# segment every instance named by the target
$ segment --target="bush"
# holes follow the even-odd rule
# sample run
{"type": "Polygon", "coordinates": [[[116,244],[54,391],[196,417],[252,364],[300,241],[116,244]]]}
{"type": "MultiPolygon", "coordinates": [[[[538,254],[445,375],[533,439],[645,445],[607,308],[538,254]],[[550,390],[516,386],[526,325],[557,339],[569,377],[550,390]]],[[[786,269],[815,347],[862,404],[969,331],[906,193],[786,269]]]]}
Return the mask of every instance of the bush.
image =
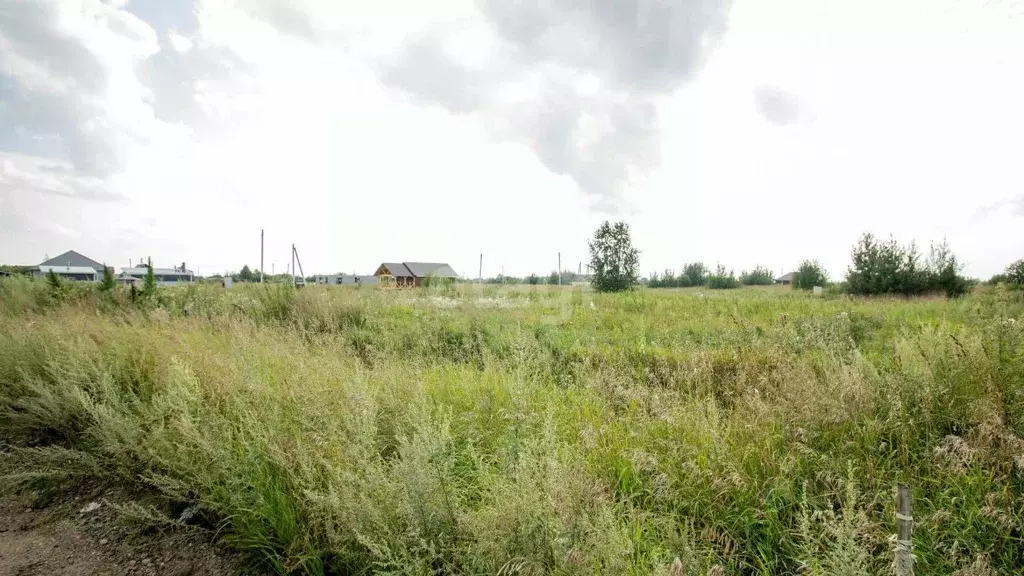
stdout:
{"type": "Polygon", "coordinates": [[[1024,258],[1009,265],[1003,275],[1004,281],[1011,285],[1011,286],[1019,288],[1024,287],[1024,258]]]}
{"type": "Polygon", "coordinates": [[[691,286],[701,286],[707,283],[709,272],[708,268],[701,262],[686,264],[683,269],[683,273],[689,280],[691,286]]]}
{"type": "Polygon", "coordinates": [[[649,287],[656,288],[690,287],[691,283],[689,278],[684,274],[676,277],[673,269],[666,269],[660,277],[656,272],[652,274],[648,284],[649,287]]]}
{"type": "Polygon", "coordinates": [[[148,269],[144,278],[142,293],[148,298],[152,298],[156,293],[156,281],[151,259],[148,259],[146,265],[148,269]]]}
{"type": "Polygon", "coordinates": [[[771,270],[761,266],[759,266],[749,272],[743,271],[740,276],[740,282],[744,285],[772,285],[774,282],[774,276],[771,270]]]}
{"type": "Polygon", "coordinates": [[[707,282],[708,289],[733,289],[740,287],[740,282],[736,279],[732,270],[726,271],[724,266],[718,265],[715,274],[708,277],[707,282]]]}
{"type": "Polygon", "coordinates": [[[109,292],[114,289],[115,285],[112,269],[104,264],[102,279],[98,287],[101,292],[109,292]]]}
{"type": "Polygon", "coordinates": [[[824,287],[828,282],[828,278],[827,273],[821,264],[815,260],[804,260],[799,266],[792,279],[792,285],[794,289],[810,290],[817,286],[824,287]]]}

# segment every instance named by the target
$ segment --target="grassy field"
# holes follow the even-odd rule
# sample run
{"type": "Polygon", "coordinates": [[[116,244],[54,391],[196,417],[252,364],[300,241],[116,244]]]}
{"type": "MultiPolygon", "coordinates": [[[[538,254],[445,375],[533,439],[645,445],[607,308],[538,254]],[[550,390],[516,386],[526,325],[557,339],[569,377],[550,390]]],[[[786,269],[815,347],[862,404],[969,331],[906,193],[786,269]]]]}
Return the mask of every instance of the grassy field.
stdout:
{"type": "Polygon", "coordinates": [[[284,574],[708,574],[877,574],[891,571],[897,484],[908,483],[913,491],[917,574],[1016,574],[1024,558],[1024,297],[990,288],[959,300],[817,298],[787,290],[661,290],[602,296],[578,288],[458,289],[383,292],[371,289],[259,287],[166,289],[153,302],[12,278],[0,284],[0,440],[7,442],[1,462],[6,483],[42,491],[87,477],[137,486],[160,494],[163,505],[147,512],[169,526],[187,523],[216,530],[228,545],[284,574]]]}

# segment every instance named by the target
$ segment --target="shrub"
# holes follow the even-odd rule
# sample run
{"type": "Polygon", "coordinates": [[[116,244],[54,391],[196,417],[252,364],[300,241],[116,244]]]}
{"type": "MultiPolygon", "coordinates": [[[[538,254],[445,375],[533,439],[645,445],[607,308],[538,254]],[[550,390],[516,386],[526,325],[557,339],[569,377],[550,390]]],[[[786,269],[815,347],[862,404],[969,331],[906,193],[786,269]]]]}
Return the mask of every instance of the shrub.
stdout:
{"type": "Polygon", "coordinates": [[[828,277],[826,272],[821,264],[815,260],[804,260],[799,266],[793,277],[792,284],[794,289],[810,290],[816,286],[824,287],[828,282],[828,277]]]}
{"type": "Polygon", "coordinates": [[[740,276],[740,282],[744,285],[770,285],[774,283],[774,276],[771,270],[761,266],[757,266],[755,269],[749,272],[743,271],[740,276]]]}
{"type": "Polygon", "coordinates": [[[718,265],[715,274],[708,277],[707,282],[708,289],[733,289],[740,287],[740,282],[736,279],[732,270],[726,271],[724,266],[718,265]]]}
{"type": "Polygon", "coordinates": [[[156,290],[156,281],[151,259],[147,259],[147,271],[144,279],[142,293],[148,298],[155,296],[156,290]]]}
{"type": "Polygon", "coordinates": [[[708,268],[702,263],[697,262],[686,264],[683,269],[683,274],[687,276],[692,286],[701,286],[707,283],[709,272],[708,268]]]}
{"type": "Polygon", "coordinates": [[[98,288],[101,292],[110,292],[115,287],[115,283],[112,271],[112,269],[104,264],[102,280],[101,281],[98,288]]]}

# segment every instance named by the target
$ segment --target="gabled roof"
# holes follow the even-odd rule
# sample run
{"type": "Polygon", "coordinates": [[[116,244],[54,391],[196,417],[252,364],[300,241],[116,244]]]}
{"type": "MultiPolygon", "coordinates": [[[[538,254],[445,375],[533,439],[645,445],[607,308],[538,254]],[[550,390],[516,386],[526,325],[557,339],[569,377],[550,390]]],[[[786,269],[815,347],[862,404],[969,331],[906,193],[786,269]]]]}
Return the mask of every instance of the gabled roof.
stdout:
{"type": "Polygon", "coordinates": [[[41,263],[40,266],[67,267],[67,266],[76,267],[88,267],[96,271],[102,272],[103,268],[102,264],[80,254],[72,250],[41,263]]]}
{"type": "Polygon", "coordinates": [[[393,277],[412,277],[413,275],[403,263],[385,262],[378,268],[378,272],[380,272],[381,268],[386,268],[393,277]]]}
{"type": "Polygon", "coordinates": [[[399,278],[411,277],[416,278],[424,278],[430,276],[441,278],[458,278],[457,274],[448,264],[444,263],[408,262],[401,263],[389,262],[385,262],[376,270],[380,273],[382,268],[386,268],[394,277],[399,278]]]}
{"type": "Polygon", "coordinates": [[[795,272],[790,272],[780,277],[775,279],[776,282],[791,281],[792,281],[795,274],[795,272]]]}
{"type": "Polygon", "coordinates": [[[415,277],[421,278],[430,276],[442,278],[455,278],[459,275],[446,263],[434,263],[412,262],[405,262],[404,264],[415,277]]]}

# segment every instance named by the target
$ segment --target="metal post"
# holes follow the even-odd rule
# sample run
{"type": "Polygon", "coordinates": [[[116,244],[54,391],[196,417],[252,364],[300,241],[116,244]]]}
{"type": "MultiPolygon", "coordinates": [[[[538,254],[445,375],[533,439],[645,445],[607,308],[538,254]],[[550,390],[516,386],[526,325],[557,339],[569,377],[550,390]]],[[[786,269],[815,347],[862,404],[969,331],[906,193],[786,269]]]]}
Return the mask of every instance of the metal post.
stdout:
{"type": "Polygon", "coordinates": [[[260,270],[260,283],[264,283],[264,231],[265,230],[261,229],[261,247],[260,270]]]}
{"type": "Polygon", "coordinates": [[[483,255],[481,252],[479,259],[478,281],[478,282],[482,283],[482,263],[483,255]]]}
{"type": "Polygon", "coordinates": [[[894,569],[896,576],[913,576],[913,566],[914,558],[912,554],[912,520],[910,490],[908,486],[902,484],[898,486],[897,516],[897,536],[895,554],[894,569]]]}

